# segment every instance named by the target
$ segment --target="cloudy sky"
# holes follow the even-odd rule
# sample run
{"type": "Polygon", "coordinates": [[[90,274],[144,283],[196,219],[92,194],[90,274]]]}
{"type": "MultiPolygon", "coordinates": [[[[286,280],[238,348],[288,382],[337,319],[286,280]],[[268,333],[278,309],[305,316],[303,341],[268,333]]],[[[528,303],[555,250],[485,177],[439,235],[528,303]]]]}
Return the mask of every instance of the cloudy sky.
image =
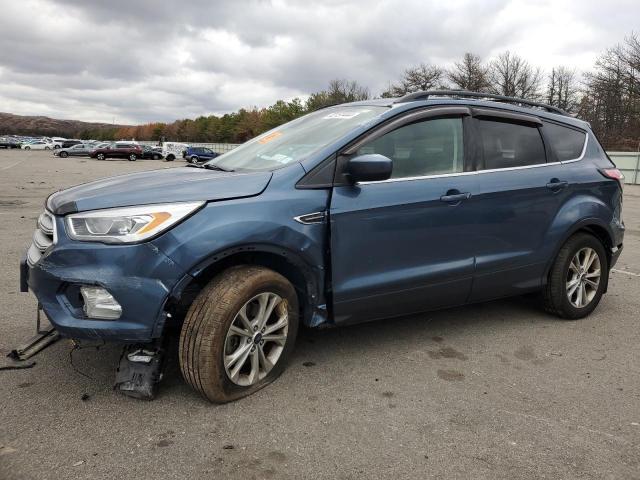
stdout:
{"type": "Polygon", "coordinates": [[[241,107],[267,106],[278,99],[289,99],[323,89],[331,78],[352,78],[369,87],[377,95],[408,66],[423,62],[450,65],[469,50],[488,59],[507,48],[546,69],[558,64],[588,71],[597,55],[640,27],[640,1],[636,0],[449,0],[445,1],[305,0],[242,1],[237,0],[2,0],[0,22],[0,111],[28,115],[122,123],[167,121],[235,110],[241,107]]]}

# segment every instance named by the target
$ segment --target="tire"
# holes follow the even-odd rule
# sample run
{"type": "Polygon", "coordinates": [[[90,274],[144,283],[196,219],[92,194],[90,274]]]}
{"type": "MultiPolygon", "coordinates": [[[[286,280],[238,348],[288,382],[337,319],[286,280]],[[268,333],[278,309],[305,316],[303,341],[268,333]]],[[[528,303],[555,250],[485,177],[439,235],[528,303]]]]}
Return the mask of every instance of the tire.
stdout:
{"type": "Polygon", "coordinates": [[[298,301],[296,291],[289,281],[281,275],[264,267],[244,265],[230,268],[218,275],[202,290],[188,311],[181,331],[179,345],[179,357],[182,374],[188,384],[211,402],[224,403],[250,395],[273,381],[282,373],[293,350],[298,328],[298,301]],[[261,299],[268,306],[271,301],[276,302],[279,297],[281,303],[276,303],[263,328],[251,331],[242,320],[239,314],[243,308],[249,321],[259,319],[255,314],[261,299]],[[225,366],[225,356],[231,357],[240,352],[240,361],[225,366]],[[274,333],[281,337],[278,342],[266,340],[266,336],[274,337],[274,333]],[[230,329],[234,323],[234,332],[243,331],[243,335],[233,334],[230,329]],[[273,362],[272,369],[265,368],[270,363],[265,361],[265,357],[273,362]],[[269,327],[274,328],[285,323],[269,335],[269,327]],[[257,370],[253,368],[253,361],[257,362],[257,370]]]}
{"type": "Polygon", "coordinates": [[[193,164],[197,164],[199,162],[199,158],[196,156],[192,156],[189,158],[189,162],[193,164]]]}
{"type": "Polygon", "coordinates": [[[101,153],[100,153],[98,154],[97,154],[96,158],[99,160],[105,160],[105,154],[101,153]]]}
{"type": "Polygon", "coordinates": [[[60,152],[59,156],[63,158],[64,158],[68,157],[68,153],[63,151],[64,152],[60,152]]]}
{"type": "Polygon", "coordinates": [[[58,149],[61,148],[59,145],[54,145],[54,149],[58,149]]]}
{"type": "Polygon", "coordinates": [[[601,241],[594,236],[586,233],[578,233],[569,238],[559,252],[549,273],[548,281],[543,291],[544,308],[548,312],[565,319],[579,319],[587,316],[597,307],[607,286],[609,270],[608,261],[605,249],[601,241]],[[594,276],[597,269],[599,276],[594,276]],[[585,269],[587,263],[591,264],[585,269]],[[591,256],[587,257],[588,252],[591,256]]]}
{"type": "Polygon", "coordinates": [[[46,150],[50,150],[50,147],[46,146],[45,149],[46,150]]]}
{"type": "Polygon", "coordinates": [[[170,162],[175,160],[175,156],[171,154],[166,157],[166,161],[169,161],[170,162]]]}
{"type": "Polygon", "coordinates": [[[131,154],[128,156],[128,160],[131,161],[136,161],[137,159],[137,155],[135,154],[131,154]]]}
{"type": "Polygon", "coordinates": [[[153,155],[153,160],[159,160],[160,158],[160,156],[158,155],[153,155]]]}
{"type": "Polygon", "coordinates": [[[27,150],[31,150],[31,147],[27,146],[25,146],[24,149],[27,150]]]}

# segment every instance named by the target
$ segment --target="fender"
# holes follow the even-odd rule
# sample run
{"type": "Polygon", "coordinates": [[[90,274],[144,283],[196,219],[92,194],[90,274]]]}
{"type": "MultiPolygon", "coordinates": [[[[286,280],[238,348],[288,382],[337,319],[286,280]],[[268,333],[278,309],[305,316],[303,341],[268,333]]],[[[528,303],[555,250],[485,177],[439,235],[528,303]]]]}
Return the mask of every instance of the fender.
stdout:
{"type": "Polygon", "coordinates": [[[613,217],[613,211],[603,202],[595,196],[585,195],[577,195],[568,200],[562,207],[554,219],[549,229],[548,233],[550,238],[554,238],[553,246],[547,257],[548,259],[544,272],[543,284],[546,284],[546,280],[549,272],[560,250],[569,238],[578,231],[587,227],[596,227],[607,233],[606,234],[611,245],[614,237],[610,224],[613,217]]]}
{"type": "Polygon", "coordinates": [[[322,266],[314,268],[299,254],[287,248],[273,244],[261,243],[247,243],[220,250],[211,254],[203,259],[186,273],[174,287],[171,291],[168,298],[175,300],[180,299],[186,287],[206,269],[223,260],[237,254],[248,253],[266,253],[275,255],[288,263],[299,271],[304,278],[307,298],[307,317],[306,322],[308,326],[316,326],[328,322],[327,308],[325,304],[323,287],[324,283],[324,270],[322,266]]]}

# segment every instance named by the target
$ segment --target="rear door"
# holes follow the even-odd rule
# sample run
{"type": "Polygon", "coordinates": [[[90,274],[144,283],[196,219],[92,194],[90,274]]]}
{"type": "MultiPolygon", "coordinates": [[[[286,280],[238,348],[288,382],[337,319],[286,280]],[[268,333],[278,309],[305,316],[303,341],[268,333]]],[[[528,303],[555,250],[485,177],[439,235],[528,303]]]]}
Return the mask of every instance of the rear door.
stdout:
{"type": "Polygon", "coordinates": [[[527,292],[540,286],[548,260],[548,250],[543,247],[553,220],[568,194],[568,184],[564,168],[550,152],[543,139],[542,123],[537,117],[487,109],[474,109],[474,125],[476,134],[478,154],[478,190],[474,203],[477,239],[475,254],[476,260],[476,270],[471,297],[472,302],[527,292]]]}
{"type": "Polygon", "coordinates": [[[338,168],[346,162],[345,157],[369,153],[378,153],[393,159],[393,174],[390,180],[334,187],[330,210],[331,236],[331,270],[334,316],[337,323],[349,323],[402,315],[464,303],[469,295],[474,267],[474,220],[470,206],[476,186],[474,173],[469,171],[469,155],[465,134],[469,113],[467,107],[434,108],[419,119],[412,113],[392,127],[386,126],[352,147],[338,159],[338,168]]]}

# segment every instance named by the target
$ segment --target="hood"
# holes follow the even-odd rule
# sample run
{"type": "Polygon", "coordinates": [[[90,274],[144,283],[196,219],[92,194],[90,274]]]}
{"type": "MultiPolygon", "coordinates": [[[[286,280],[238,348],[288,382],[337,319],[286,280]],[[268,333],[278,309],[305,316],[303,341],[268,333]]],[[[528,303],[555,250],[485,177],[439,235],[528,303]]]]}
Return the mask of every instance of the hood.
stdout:
{"type": "Polygon", "coordinates": [[[247,197],[258,195],[266,188],[272,176],[272,172],[258,172],[246,173],[226,172],[196,168],[169,168],[160,170],[141,172],[108,178],[80,185],[54,193],[47,201],[47,207],[52,213],[59,215],[90,210],[149,204],[194,201],[208,201],[247,197]]]}

